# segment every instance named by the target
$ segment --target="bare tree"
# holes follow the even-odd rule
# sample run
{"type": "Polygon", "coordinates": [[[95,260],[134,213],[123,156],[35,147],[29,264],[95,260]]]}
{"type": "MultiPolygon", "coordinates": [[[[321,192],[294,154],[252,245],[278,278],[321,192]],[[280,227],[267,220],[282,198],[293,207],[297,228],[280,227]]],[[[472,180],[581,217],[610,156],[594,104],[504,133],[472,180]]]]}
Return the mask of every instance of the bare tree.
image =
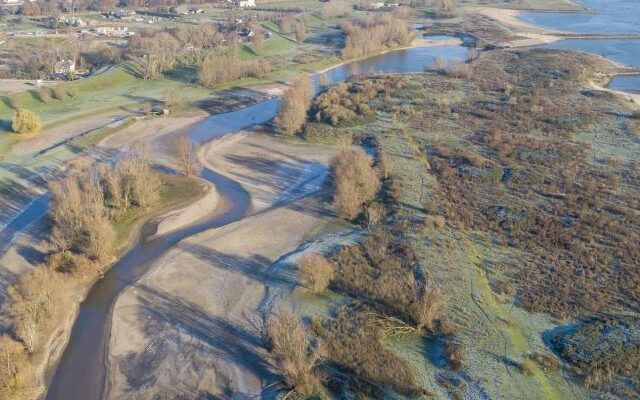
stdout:
{"type": "Polygon", "coordinates": [[[179,162],[180,167],[185,175],[190,176],[196,175],[198,172],[198,163],[197,154],[198,148],[197,144],[191,141],[187,137],[182,137],[176,141],[176,150],[179,162]]]}
{"type": "Polygon", "coordinates": [[[446,295],[441,289],[427,285],[427,286],[422,287],[416,283],[416,298],[414,304],[414,312],[417,326],[416,329],[420,332],[424,327],[431,331],[434,331],[434,323],[443,315],[449,298],[446,295]]]}
{"type": "Polygon", "coordinates": [[[340,152],[333,162],[332,167],[335,189],[333,202],[333,206],[337,213],[347,219],[353,219],[361,212],[365,203],[373,199],[377,193],[380,187],[380,180],[375,170],[372,165],[373,161],[361,148],[353,150],[344,150],[340,152]]]}
{"type": "Polygon", "coordinates": [[[253,50],[258,54],[262,53],[264,45],[265,37],[264,33],[261,29],[257,29],[252,39],[253,50]]]}
{"type": "Polygon", "coordinates": [[[294,33],[295,35],[296,41],[299,43],[303,43],[306,36],[306,27],[304,22],[302,21],[298,21],[295,25],[294,33]]]}
{"type": "Polygon", "coordinates": [[[39,327],[51,313],[53,309],[55,292],[59,287],[57,274],[44,267],[39,267],[31,272],[26,273],[21,276],[18,282],[10,287],[8,291],[10,300],[9,305],[9,314],[11,315],[15,333],[24,344],[28,351],[33,353],[38,343],[39,327]]]}
{"type": "Polygon", "coordinates": [[[311,341],[309,335],[302,325],[296,314],[291,309],[282,309],[276,314],[271,316],[267,323],[267,332],[271,346],[271,351],[278,361],[286,384],[291,387],[294,398],[305,398],[313,394],[322,394],[322,388],[320,381],[314,372],[314,369],[323,357],[324,349],[322,345],[318,345],[314,348],[311,347],[311,341]]]}
{"type": "Polygon", "coordinates": [[[307,76],[296,80],[290,88],[286,90],[281,99],[280,107],[277,115],[273,121],[280,132],[286,135],[292,135],[298,133],[301,129],[306,121],[308,111],[310,107],[313,96],[313,85],[311,81],[307,76]]]}

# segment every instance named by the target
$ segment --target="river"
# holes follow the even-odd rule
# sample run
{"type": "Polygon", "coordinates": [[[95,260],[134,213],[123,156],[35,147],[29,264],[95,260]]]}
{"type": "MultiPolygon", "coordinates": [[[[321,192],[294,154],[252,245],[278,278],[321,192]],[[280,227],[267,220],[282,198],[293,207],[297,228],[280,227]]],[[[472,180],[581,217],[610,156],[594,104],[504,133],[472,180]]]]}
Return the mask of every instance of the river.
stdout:
{"type": "MultiPolygon", "coordinates": [[[[82,400],[101,399],[105,388],[107,368],[106,355],[109,330],[110,313],[115,301],[122,290],[138,280],[153,266],[152,262],[181,240],[206,230],[223,226],[241,219],[249,213],[251,201],[248,194],[239,184],[213,171],[205,169],[202,177],[216,185],[217,190],[231,207],[201,223],[146,241],[156,231],[153,224],[146,225],[137,244],[120,259],[90,291],[86,299],[81,305],[79,314],[72,330],[68,346],[65,350],[51,382],[47,396],[47,400],[82,400]]],[[[323,80],[318,74],[312,76],[318,90],[320,81],[331,83],[342,81],[357,73],[402,73],[421,72],[438,57],[451,61],[463,61],[467,53],[466,48],[459,46],[440,46],[442,47],[404,49],[341,65],[325,72],[323,80]]],[[[209,117],[191,131],[189,136],[192,141],[203,143],[270,120],[275,116],[278,106],[278,98],[273,98],[239,110],[209,117]]]]}

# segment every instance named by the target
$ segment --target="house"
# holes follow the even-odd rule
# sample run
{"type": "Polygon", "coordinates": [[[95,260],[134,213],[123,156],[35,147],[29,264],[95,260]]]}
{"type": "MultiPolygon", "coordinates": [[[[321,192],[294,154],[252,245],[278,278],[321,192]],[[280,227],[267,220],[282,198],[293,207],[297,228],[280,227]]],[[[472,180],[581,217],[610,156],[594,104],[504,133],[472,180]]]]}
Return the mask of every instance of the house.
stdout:
{"type": "Polygon", "coordinates": [[[101,26],[102,27],[97,27],[93,30],[99,35],[108,36],[115,36],[122,37],[129,36],[133,35],[133,32],[128,32],[128,27],[101,26]]]}
{"type": "Polygon", "coordinates": [[[241,0],[237,2],[237,4],[238,8],[242,9],[245,8],[249,8],[256,7],[256,5],[255,0],[241,0]]]}
{"type": "Polygon", "coordinates": [[[55,74],[60,75],[67,75],[74,72],[75,70],[75,62],[71,60],[64,60],[64,59],[59,61],[54,64],[54,70],[55,74]]]}

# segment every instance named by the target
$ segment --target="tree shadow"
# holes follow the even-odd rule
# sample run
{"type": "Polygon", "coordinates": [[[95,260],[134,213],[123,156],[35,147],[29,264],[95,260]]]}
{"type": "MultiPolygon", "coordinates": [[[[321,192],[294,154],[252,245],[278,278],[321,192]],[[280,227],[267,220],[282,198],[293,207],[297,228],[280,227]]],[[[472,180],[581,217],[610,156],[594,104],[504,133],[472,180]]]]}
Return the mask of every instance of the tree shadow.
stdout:
{"type": "Polygon", "coordinates": [[[204,111],[212,115],[228,113],[243,108],[247,107],[272,98],[272,96],[268,94],[251,89],[239,87],[234,87],[222,90],[215,93],[209,98],[196,101],[194,105],[204,111]]]}
{"type": "Polygon", "coordinates": [[[292,271],[274,270],[268,268],[273,262],[264,256],[256,255],[248,257],[242,257],[221,252],[214,250],[202,245],[197,244],[179,243],[178,247],[182,250],[186,251],[198,258],[211,264],[228,271],[240,273],[253,280],[268,285],[297,285],[297,281],[292,271]]]}
{"type": "MultiPolygon", "coordinates": [[[[238,366],[249,371],[265,383],[277,382],[277,377],[263,354],[266,341],[260,332],[252,332],[235,323],[209,313],[198,305],[160,290],[143,285],[136,286],[139,303],[138,319],[143,325],[144,336],[149,340],[142,350],[129,353],[120,359],[118,365],[125,376],[130,390],[134,391],[157,385],[163,386],[171,382],[179,382],[181,394],[191,394],[191,398],[196,398],[201,393],[198,386],[214,369],[216,361],[221,360],[238,366]]],[[[246,395],[235,391],[229,386],[226,390],[230,397],[221,397],[244,399],[246,395]]],[[[161,387],[162,392],[176,392],[177,386],[161,387]]]]}

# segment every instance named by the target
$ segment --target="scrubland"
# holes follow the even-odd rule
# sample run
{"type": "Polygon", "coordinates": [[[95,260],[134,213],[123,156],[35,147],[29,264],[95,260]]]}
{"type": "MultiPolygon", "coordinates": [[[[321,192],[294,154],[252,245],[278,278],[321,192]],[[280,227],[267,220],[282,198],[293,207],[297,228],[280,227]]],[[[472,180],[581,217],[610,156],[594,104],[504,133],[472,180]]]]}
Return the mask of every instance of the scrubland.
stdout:
{"type": "MultiPolygon", "coordinates": [[[[323,392],[338,397],[353,393],[379,399],[393,392],[410,397],[428,393],[464,397],[483,393],[496,398],[545,398],[586,397],[604,393],[622,398],[637,396],[636,354],[640,346],[638,338],[638,281],[639,204],[638,127],[635,105],[613,94],[588,88],[592,78],[612,72],[612,66],[599,57],[556,50],[490,51],[469,65],[441,65],[432,72],[405,76],[362,76],[324,90],[311,105],[309,120],[298,135],[309,141],[358,143],[374,156],[369,160],[379,183],[367,186],[356,184],[363,169],[344,170],[339,157],[334,168],[334,210],[362,227],[363,241],[324,255],[333,263],[327,293],[303,296],[302,315],[311,318],[307,328],[316,338],[325,356],[309,370],[324,380],[323,392]],[[341,178],[351,183],[356,193],[340,192],[341,178]],[[344,202],[356,205],[344,212],[344,202]]],[[[368,165],[347,160],[346,165],[368,165]]]]}

